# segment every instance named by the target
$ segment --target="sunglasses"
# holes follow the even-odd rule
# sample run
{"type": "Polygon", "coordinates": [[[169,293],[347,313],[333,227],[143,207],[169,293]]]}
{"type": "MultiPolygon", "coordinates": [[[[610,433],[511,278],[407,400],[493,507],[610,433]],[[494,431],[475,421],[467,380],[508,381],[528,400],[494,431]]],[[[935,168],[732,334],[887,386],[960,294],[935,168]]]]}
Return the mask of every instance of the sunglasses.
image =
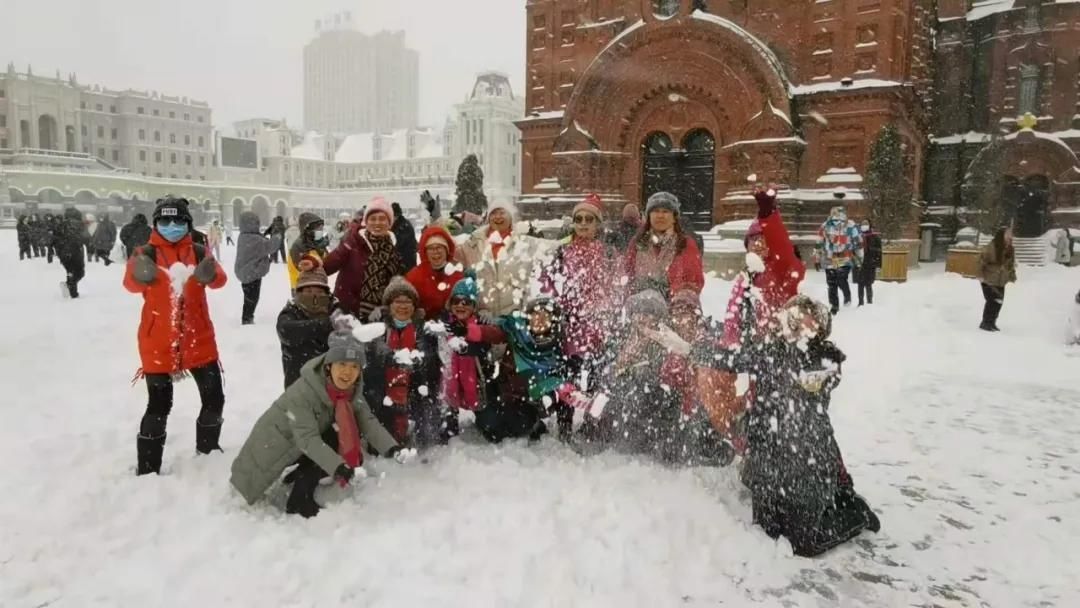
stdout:
{"type": "Polygon", "coordinates": [[[590,225],[597,222],[597,217],[590,215],[578,215],[573,218],[573,224],[586,224],[590,225]]]}
{"type": "Polygon", "coordinates": [[[469,306],[473,305],[472,300],[464,297],[455,297],[450,300],[450,305],[458,305],[469,306]]]}
{"type": "Polygon", "coordinates": [[[157,225],[186,225],[186,220],[179,218],[166,218],[164,217],[157,220],[157,225]]]}

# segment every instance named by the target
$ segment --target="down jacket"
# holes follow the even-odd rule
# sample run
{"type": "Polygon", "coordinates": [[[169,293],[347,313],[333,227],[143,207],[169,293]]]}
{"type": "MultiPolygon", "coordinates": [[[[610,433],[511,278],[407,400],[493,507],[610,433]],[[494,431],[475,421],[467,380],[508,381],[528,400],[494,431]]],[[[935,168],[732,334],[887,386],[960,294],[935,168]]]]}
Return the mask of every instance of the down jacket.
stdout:
{"type": "MultiPolygon", "coordinates": [[[[250,505],[257,502],[289,466],[305,455],[317,464],[323,471],[332,472],[345,462],[338,452],[324,442],[321,435],[330,429],[335,419],[334,408],[327,391],[324,355],[310,361],[302,368],[300,380],[292,384],[257,421],[232,465],[230,482],[250,505]]],[[[362,380],[357,382],[353,406],[362,440],[382,454],[398,445],[376,418],[363,396],[362,380]]]]}
{"type": "MultiPolygon", "coordinates": [[[[298,220],[299,236],[291,242],[286,261],[291,287],[295,289],[299,276],[299,264],[304,257],[311,257],[316,261],[320,262],[327,252],[326,245],[327,241],[315,242],[310,231],[311,226],[324,221],[318,215],[308,212],[300,214],[298,220]]],[[[274,232],[275,237],[285,238],[285,232],[278,233],[274,232]]]]}
{"type": "MultiPolygon", "coordinates": [[[[328,276],[340,272],[335,282],[334,293],[342,310],[362,319],[366,319],[371,310],[381,304],[381,295],[379,301],[362,302],[360,298],[361,289],[368,280],[369,264],[372,248],[366,230],[355,224],[350,226],[349,233],[339,246],[321,261],[328,276]]],[[[398,276],[404,274],[404,267],[395,249],[389,267],[380,274],[386,279],[383,284],[374,286],[372,291],[381,294],[393,276],[398,276]]],[[[394,237],[390,232],[391,243],[394,237]]]]}
{"type": "MultiPolygon", "coordinates": [[[[206,296],[206,288],[219,289],[227,283],[227,275],[215,260],[216,277],[209,285],[204,285],[190,276],[183,282],[181,298],[174,294],[170,269],[179,262],[193,272],[197,263],[195,245],[190,234],[175,244],[169,242],[155,230],[152,234],[149,245],[153,246],[158,270],[156,279],[149,286],[136,281],[133,274],[135,256],[127,262],[123,285],[128,291],[142,295],[144,299],[138,335],[138,342],[143,374],[168,374],[202,367],[219,359],[214,328],[210,318],[206,296]]],[[[135,254],[142,254],[146,248],[141,246],[135,254]]]]}
{"type": "Polygon", "coordinates": [[[253,212],[242,212],[239,221],[240,233],[237,240],[237,249],[234,270],[237,279],[243,284],[251,283],[266,276],[270,269],[270,256],[280,248],[282,236],[278,233],[268,239],[261,234],[259,216],[253,212]]]}
{"type": "Polygon", "coordinates": [[[442,226],[428,226],[421,235],[420,246],[421,263],[407,272],[405,278],[418,292],[420,307],[424,310],[426,320],[436,320],[444,310],[452,292],[453,286],[465,275],[457,269],[451,273],[446,273],[446,267],[438,270],[433,268],[426,254],[426,247],[430,239],[437,236],[445,240],[448,248],[448,264],[454,258],[456,247],[452,237],[442,226]]]}

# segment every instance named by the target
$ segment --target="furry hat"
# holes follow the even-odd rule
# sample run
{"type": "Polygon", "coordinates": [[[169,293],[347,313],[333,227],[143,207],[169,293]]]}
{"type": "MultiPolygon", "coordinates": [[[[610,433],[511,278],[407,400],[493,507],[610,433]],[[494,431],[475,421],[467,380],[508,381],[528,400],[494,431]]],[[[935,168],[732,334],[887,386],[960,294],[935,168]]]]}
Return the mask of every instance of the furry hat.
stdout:
{"type": "Polygon", "coordinates": [[[383,294],[383,305],[388,306],[397,298],[401,296],[406,296],[410,298],[415,306],[419,306],[419,296],[417,290],[410,283],[400,276],[395,276],[390,281],[383,294]]]}
{"type": "Polygon", "coordinates": [[[502,200],[504,201],[491,202],[484,216],[485,221],[489,218],[491,213],[497,209],[503,209],[507,214],[511,216],[511,223],[515,222],[520,217],[519,212],[515,204],[511,201],[507,200],[502,200]]]}
{"type": "Polygon", "coordinates": [[[678,199],[673,193],[662,191],[651,195],[647,201],[645,211],[647,215],[656,209],[667,209],[676,215],[680,215],[680,203],[678,199]]]}

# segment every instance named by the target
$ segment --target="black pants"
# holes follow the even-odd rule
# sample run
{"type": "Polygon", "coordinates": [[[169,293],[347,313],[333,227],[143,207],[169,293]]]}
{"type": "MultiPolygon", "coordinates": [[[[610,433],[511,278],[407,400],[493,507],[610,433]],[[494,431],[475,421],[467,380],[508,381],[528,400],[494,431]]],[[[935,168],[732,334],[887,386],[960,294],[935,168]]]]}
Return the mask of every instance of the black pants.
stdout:
{"type": "Polygon", "coordinates": [[[995,328],[998,317],[1003,306],[1003,302],[1005,295],[1005,287],[995,287],[985,283],[981,283],[982,292],[985,300],[982,323],[995,328]]]}
{"type": "Polygon", "coordinates": [[[48,245],[42,249],[46,252],[47,261],[50,265],[53,261],[53,259],[56,255],[55,249],[52,245],[48,245]]]}
{"type": "MultiPolygon", "coordinates": [[[[327,472],[307,456],[303,455],[296,462],[296,468],[285,476],[284,481],[293,485],[286,503],[286,512],[292,514],[298,514],[306,518],[313,517],[318,514],[320,508],[314,497],[315,492],[321,480],[326,477],[330,476],[333,472],[327,472]]],[[[338,446],[338,436],[332,426],[322,435],[322,440],[332,449],[336,451],[338,446]]]]}
{"type": "Polygon", "coordinates": [[[262,278],[251,282],[242,284],[243,298],[242,324],[252,324],[254,321],[254,314],[260,297],[262,278]]]}
{"type": "Polygon", "coordinates": [[[66,272],[66,283],[71,297],[76,299],[79,295],[78,290],[78,283],[85,275],[85,264],[80,251],[73,257],[69,258],[65,257],[60,260],[66,272]]]}
{"type": "Polygon", "coordinates": [[[858,293],[858,305],[863,305],[865,296],[865,303],[869,304],[873,304],[873,285],[875,281],[876,268],[859,268],[857,277],[858,293]]]}
{"type": "Polygon", "coordinates": [[[111,252],[111,249],[95,249],[95,255],[96,259],[103,262],[107,266],[112,264],[113,262],[109,256],[111,252]]]}
{"type": "Polygon", "coordinates": [[[20,243],[19,248],[19,260],[33,258],[31,246],[27,243],[20,243]]]}
{"type": "Polygon", "coordinates": [[[499,443],[505,439],[512,438],[529,437],[537,440],[543,433],[541,410],[529,401],[509,404],[501,403],[490,404],[486,407],[476,412],[476,427],[487,440],[493,443],[499,443]]]}
{"type": "MultiPolygon", "coordinates": [[[[160,437],[166,433],[167,420],[173,405],[173,380],[169,374],[146,374],[145,378],[148,394],[148,405],[141,422],[140,432],[143,437],[160,437]]],[[[224,395],[220,364],[216,361],[204,366],[190,371],[199,391],[202,404],[197,424],[205,426],[220,425],[224,404],[224,395]]]]}
{"type": "Polygon", "coordinates": [[[844,296],[844,304],[850,304],[851,300],[851,293],[849,279],[851,268],[848,267],[833,269],[831,268],[826,270],[826,275],[828,290],[828,296],[830,304],[834,313],[840,306],[838,290],[843,292],[844,296]]]}
{"type": "Polygon", "coordinates": [[[288,259],[286,256],[286,252],[284,242],[283,240],[281,244],[277,250],[273,252],[271,257],[273,263],[278,263],[278,259],[280,255],[281,263],[287,263],[288,259]]]}

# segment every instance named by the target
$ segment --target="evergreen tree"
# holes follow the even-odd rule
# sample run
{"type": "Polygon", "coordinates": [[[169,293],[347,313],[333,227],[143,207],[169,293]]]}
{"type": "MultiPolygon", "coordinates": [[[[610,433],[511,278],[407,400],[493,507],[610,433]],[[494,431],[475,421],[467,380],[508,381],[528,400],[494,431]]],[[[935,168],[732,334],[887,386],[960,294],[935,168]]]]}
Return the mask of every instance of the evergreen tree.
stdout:
{"type": "Polygon", "coordinates": [[[870,209],[870,219],[886,241],[892,241],[900,238],[906,225],[912,221],[913,209],[913,189],[906,165],[901,137],[895,125],[889,124],[882,128],[872,146],[863,188],[864,197],[870,209]]]}
{"type": "Polygon", "coordinates": [[[458,213],[466,211],[480,215],[486,213],[488,202],[483,190],[483,173],[475,154],[470,154],[464,158],[459,167],[456,179],[456,199],[453,210],[458,213]]]}
{"type": "Polygon", "coordinates": [[[973,161],[962,187],[962,202],[966,209],[969,222],[978,229],[979,233],[976,239],[976,245],[980,244],[979,240],[983,234],[992,234],[1007,222],[1010,214],[1004,196],[1006,155],[1003,140],[1000,135],[995,133],[988,144],[973,161]]]}

